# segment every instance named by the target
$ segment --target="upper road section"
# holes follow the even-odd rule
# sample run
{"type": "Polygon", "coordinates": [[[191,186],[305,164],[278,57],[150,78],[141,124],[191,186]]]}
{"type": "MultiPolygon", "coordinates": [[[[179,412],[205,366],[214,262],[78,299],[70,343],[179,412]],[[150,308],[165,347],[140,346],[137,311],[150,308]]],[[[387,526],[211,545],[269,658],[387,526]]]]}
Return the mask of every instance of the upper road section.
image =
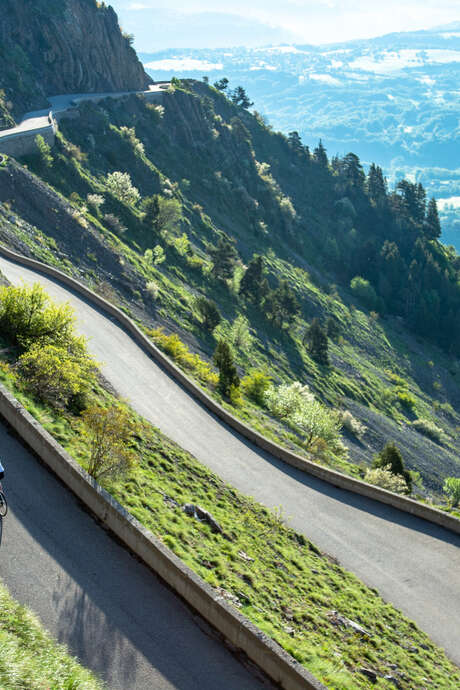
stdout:
{"type": "Polygon", "coordinates": [[[340,561],[343,566],[357,574],[365,583],[378,589],[383,598],[400,608],[445,649],[454,661],[460,665],[460,579],[460,536],[420,519],[359,495],[332,486],[285,464],[250,444],[207,411],[139,347],[119,325],[57,282],[0,257],[0,269],[12,283],[39,282],[56,302],[70,302],[75,311],[79,330],[90,339],[89,348],[101,365],[102,371],[121,396],[128,399],[137,411],[231,484],[270,507],[281,506],[290,524],[340,561]]]}
{"type": "Polygon", "coordinates": [[[80,103],[84,101],[98,101],[108,98],[118,98],[132,94],[143,94],[148,97],[155,98],[154,94],[160,95],[165,86],[164,84],[155,84],[150,86],[148,90],[144,91],[130,92],[119,92],[76,94],[61,95],[49,97],[50,107],[46,109],[26,113],[18,126],[9,129],[0,131],[0,141],[9,139],[15,137],[33,134],[34,131],[49,127],[52,125],[49,117],[51,112],[54,118],[69,110],[74,108],[80,103]]]}

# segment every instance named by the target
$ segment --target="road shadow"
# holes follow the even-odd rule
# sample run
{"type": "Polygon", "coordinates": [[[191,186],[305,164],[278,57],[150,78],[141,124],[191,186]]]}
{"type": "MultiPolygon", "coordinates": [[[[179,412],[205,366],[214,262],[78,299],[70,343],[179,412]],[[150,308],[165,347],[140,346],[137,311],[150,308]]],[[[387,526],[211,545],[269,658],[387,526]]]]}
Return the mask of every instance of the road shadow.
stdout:
{"type": "Polygon", "coordinates": [[[204,624],[198,624],[194,613],[154,574],[100,527],[96,520],[83,510],[78,501],[34,456],[0,425],[2,452],[8,459],[7,473],[11,528],[14,520],[32,538],[34,553],[26,555],[31,560],[26,573],[14,551],[21,553],[22,545],[14,542],[13,529],[5,530],[0,563],[2,575],[14,583],[15,593],[23,590],[26,604],[37,610],[49,609],[51,623],[50,632],[87,666],[100,675],[112,690],[163,688],[176,688],[180,690],[235,690],[261,690],[263,682],[245,668],[215,636],[203,633],[204,624]],[[35,552],[45,553],[44,564],[34,564],[35,552]]]}

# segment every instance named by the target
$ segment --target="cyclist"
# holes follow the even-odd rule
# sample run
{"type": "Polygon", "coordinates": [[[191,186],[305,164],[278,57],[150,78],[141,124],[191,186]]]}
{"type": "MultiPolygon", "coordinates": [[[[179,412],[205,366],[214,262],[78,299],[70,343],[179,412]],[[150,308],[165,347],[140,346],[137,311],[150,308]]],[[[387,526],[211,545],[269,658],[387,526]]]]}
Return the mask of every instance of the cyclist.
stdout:
{"type": "Polygon", "coordinates": [[[7,510],[7,504],[5,496],[3,492],[1,481],[4,477],[4,468],[0,460],[0,520],[2,519],[1,518],[6,516],[7,510]]]}

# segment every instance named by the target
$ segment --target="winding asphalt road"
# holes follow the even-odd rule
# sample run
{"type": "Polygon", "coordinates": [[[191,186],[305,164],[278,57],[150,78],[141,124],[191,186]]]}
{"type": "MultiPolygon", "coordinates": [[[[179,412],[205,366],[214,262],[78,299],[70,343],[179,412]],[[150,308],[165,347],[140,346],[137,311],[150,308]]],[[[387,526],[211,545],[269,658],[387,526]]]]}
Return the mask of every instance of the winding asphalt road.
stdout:
{"type": "Polygon", "coordinates": [[[187,607],[148,570],[107,534],[80,506],[77,499],[0,423],[0,444],[2,457],[7,460],[7,479],[3,484],[9,500],[9,512],[3,523],[3,538],[0,550],[0,577],[7,585],[15,598],[33,609],[56,639],[67,644],[72,653],[104,679],[111,690],[236,690],[262,690],[265,686],[228,651],[219,640],[206,633],[187,607]]]}
{"type": "Polygon", "coordinates": [[[130,400],[133,406],[167,435],[230,483],[270,507],[281,506],[291,525],[307,536],[322,549],[338,558],[341,564],[356,574],[367,584],[378,589],[383,598],[400,608],[445,649],[453,661],[460,665],[460,536],[385,505],[337,488],[288,466],[253,446],[209,413],[136,345],[121,327],[55,281],[0,257],[0,269],[11,282],[40,282],[56,302],[68,301],[75,309],[79,330],[90,338],[89,348],[102,366],[103,373],[121,395],[130,400]]]}
{"type": "Polygon", "coordinates": [[[132,94],[141,94],[150,95],[154,93],[160,93],[165,86],[160,84],[152,84],[146,91],[124,92],[90,93],[88,94],[70,94],[54,96],[48,98],[50,105],[48,108],[27,113],[23,117],[20,123],[15,127],[5,130],[0,131],[0,142],[9,138],[24,135],[28,135],[37,130],[48,127],[50,124],[48,117],[51,110],[54,116],[73,108],[81,102],[86,101],[99,101],[105,98],[118,98],[132,94]]]}

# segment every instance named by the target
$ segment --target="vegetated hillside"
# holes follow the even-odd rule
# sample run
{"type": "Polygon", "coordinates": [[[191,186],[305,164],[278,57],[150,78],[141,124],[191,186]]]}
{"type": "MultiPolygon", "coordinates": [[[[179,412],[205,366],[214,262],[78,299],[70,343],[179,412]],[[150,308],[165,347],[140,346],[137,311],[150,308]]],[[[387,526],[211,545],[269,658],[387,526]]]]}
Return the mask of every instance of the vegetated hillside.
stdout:
{"type": "Polygon", "coordinates": [[[152,81],[144,71],[130,43],[131,39],[120,32],[116,14],[112,8],[92,0],[2,0],[0,23],[0,129],[14,125],[13,119],[29,110],[47,107],[47,96],[65,93],[79,93],[124,90],[142,90],[152,81]]]}
{"type": "MultiPolygon", "coordinates": [[[[410,469],[419,471],[429,491],[440,491],[444,476],[459,475],[459,317],[458,256],[437,242],[439,231],[434,204],[427,205],[422,187],[405,181],[394,193],[387,190],[378,166],[366,177],[353,153],[330,162],[320,146],[311,154],[294,134],[287,139],[215,90],[201,83],[191,82],[173,87],[164,97],[163,106],[149,104],[141,97],[80,106],[78,118],[61,122],[61,134],[50,158],[39,154],[27,162],[58,194],[13,162],[0,169],[1,228],[3,241],[76,272],[109,298],[120,301],[148,326],[159,323],[180,334],[193,350],[210,358],[220,337],[232,342],[241,375],[255,367],[271,373],[277,382],[305,382],[326,405],[349,411],[367,428],[361,429],[348,420],[344,435],[353,465],[347,464],[342,454],[319,445],[307,447],[296,424],[285,425],[275,414],[246,396],[233,402],[235,411],[266,432],[313,453],[318,460],[357,474],[389,440],[396,440],[410,469]],[[316,316],[327,329],[331,365],[323,364],[309,345],[308,329],[316,316]],[[214,300],[223,319],[217,327],[205,317],[196,299],[199,294],[214,300]],[[246,269],[255,253],[263,257],[264,272],[249,287],[246,269]],[[114,184],[109,174],[127,171],[134,186],[114,184]],[[231,239],[237,251],[232,251],[224,237],[231,239]]],[[[202,378],[212,388],[213,378],[203,374],[202,378]]]]}
{"type": "Polygon", "coordinates": [[[423,184],[431,195],[443,200],[443,241],[460,249],[460,175],[457,152],[459,145],[458,114],[460,103],[458,87],[460,64],[460,33],[458,24],[431,30],[393,34],[371,39],[316,46],[305,45],[261,47],[253,49],[179,50],[140,54],[145,65],[158,79],[167,79],[176,73],[198,79],[207,74],[211,82],[226,76],[232,85],[242,84],[248,91],[258,111],[265,114],[274,127],[286,133],[294,129],[298,130],[304,142],[312,146],[321,138],[330,152],[344,154],[351,150],[366,163],[378,161],[391,181],[407,177],[423,184]]]}

